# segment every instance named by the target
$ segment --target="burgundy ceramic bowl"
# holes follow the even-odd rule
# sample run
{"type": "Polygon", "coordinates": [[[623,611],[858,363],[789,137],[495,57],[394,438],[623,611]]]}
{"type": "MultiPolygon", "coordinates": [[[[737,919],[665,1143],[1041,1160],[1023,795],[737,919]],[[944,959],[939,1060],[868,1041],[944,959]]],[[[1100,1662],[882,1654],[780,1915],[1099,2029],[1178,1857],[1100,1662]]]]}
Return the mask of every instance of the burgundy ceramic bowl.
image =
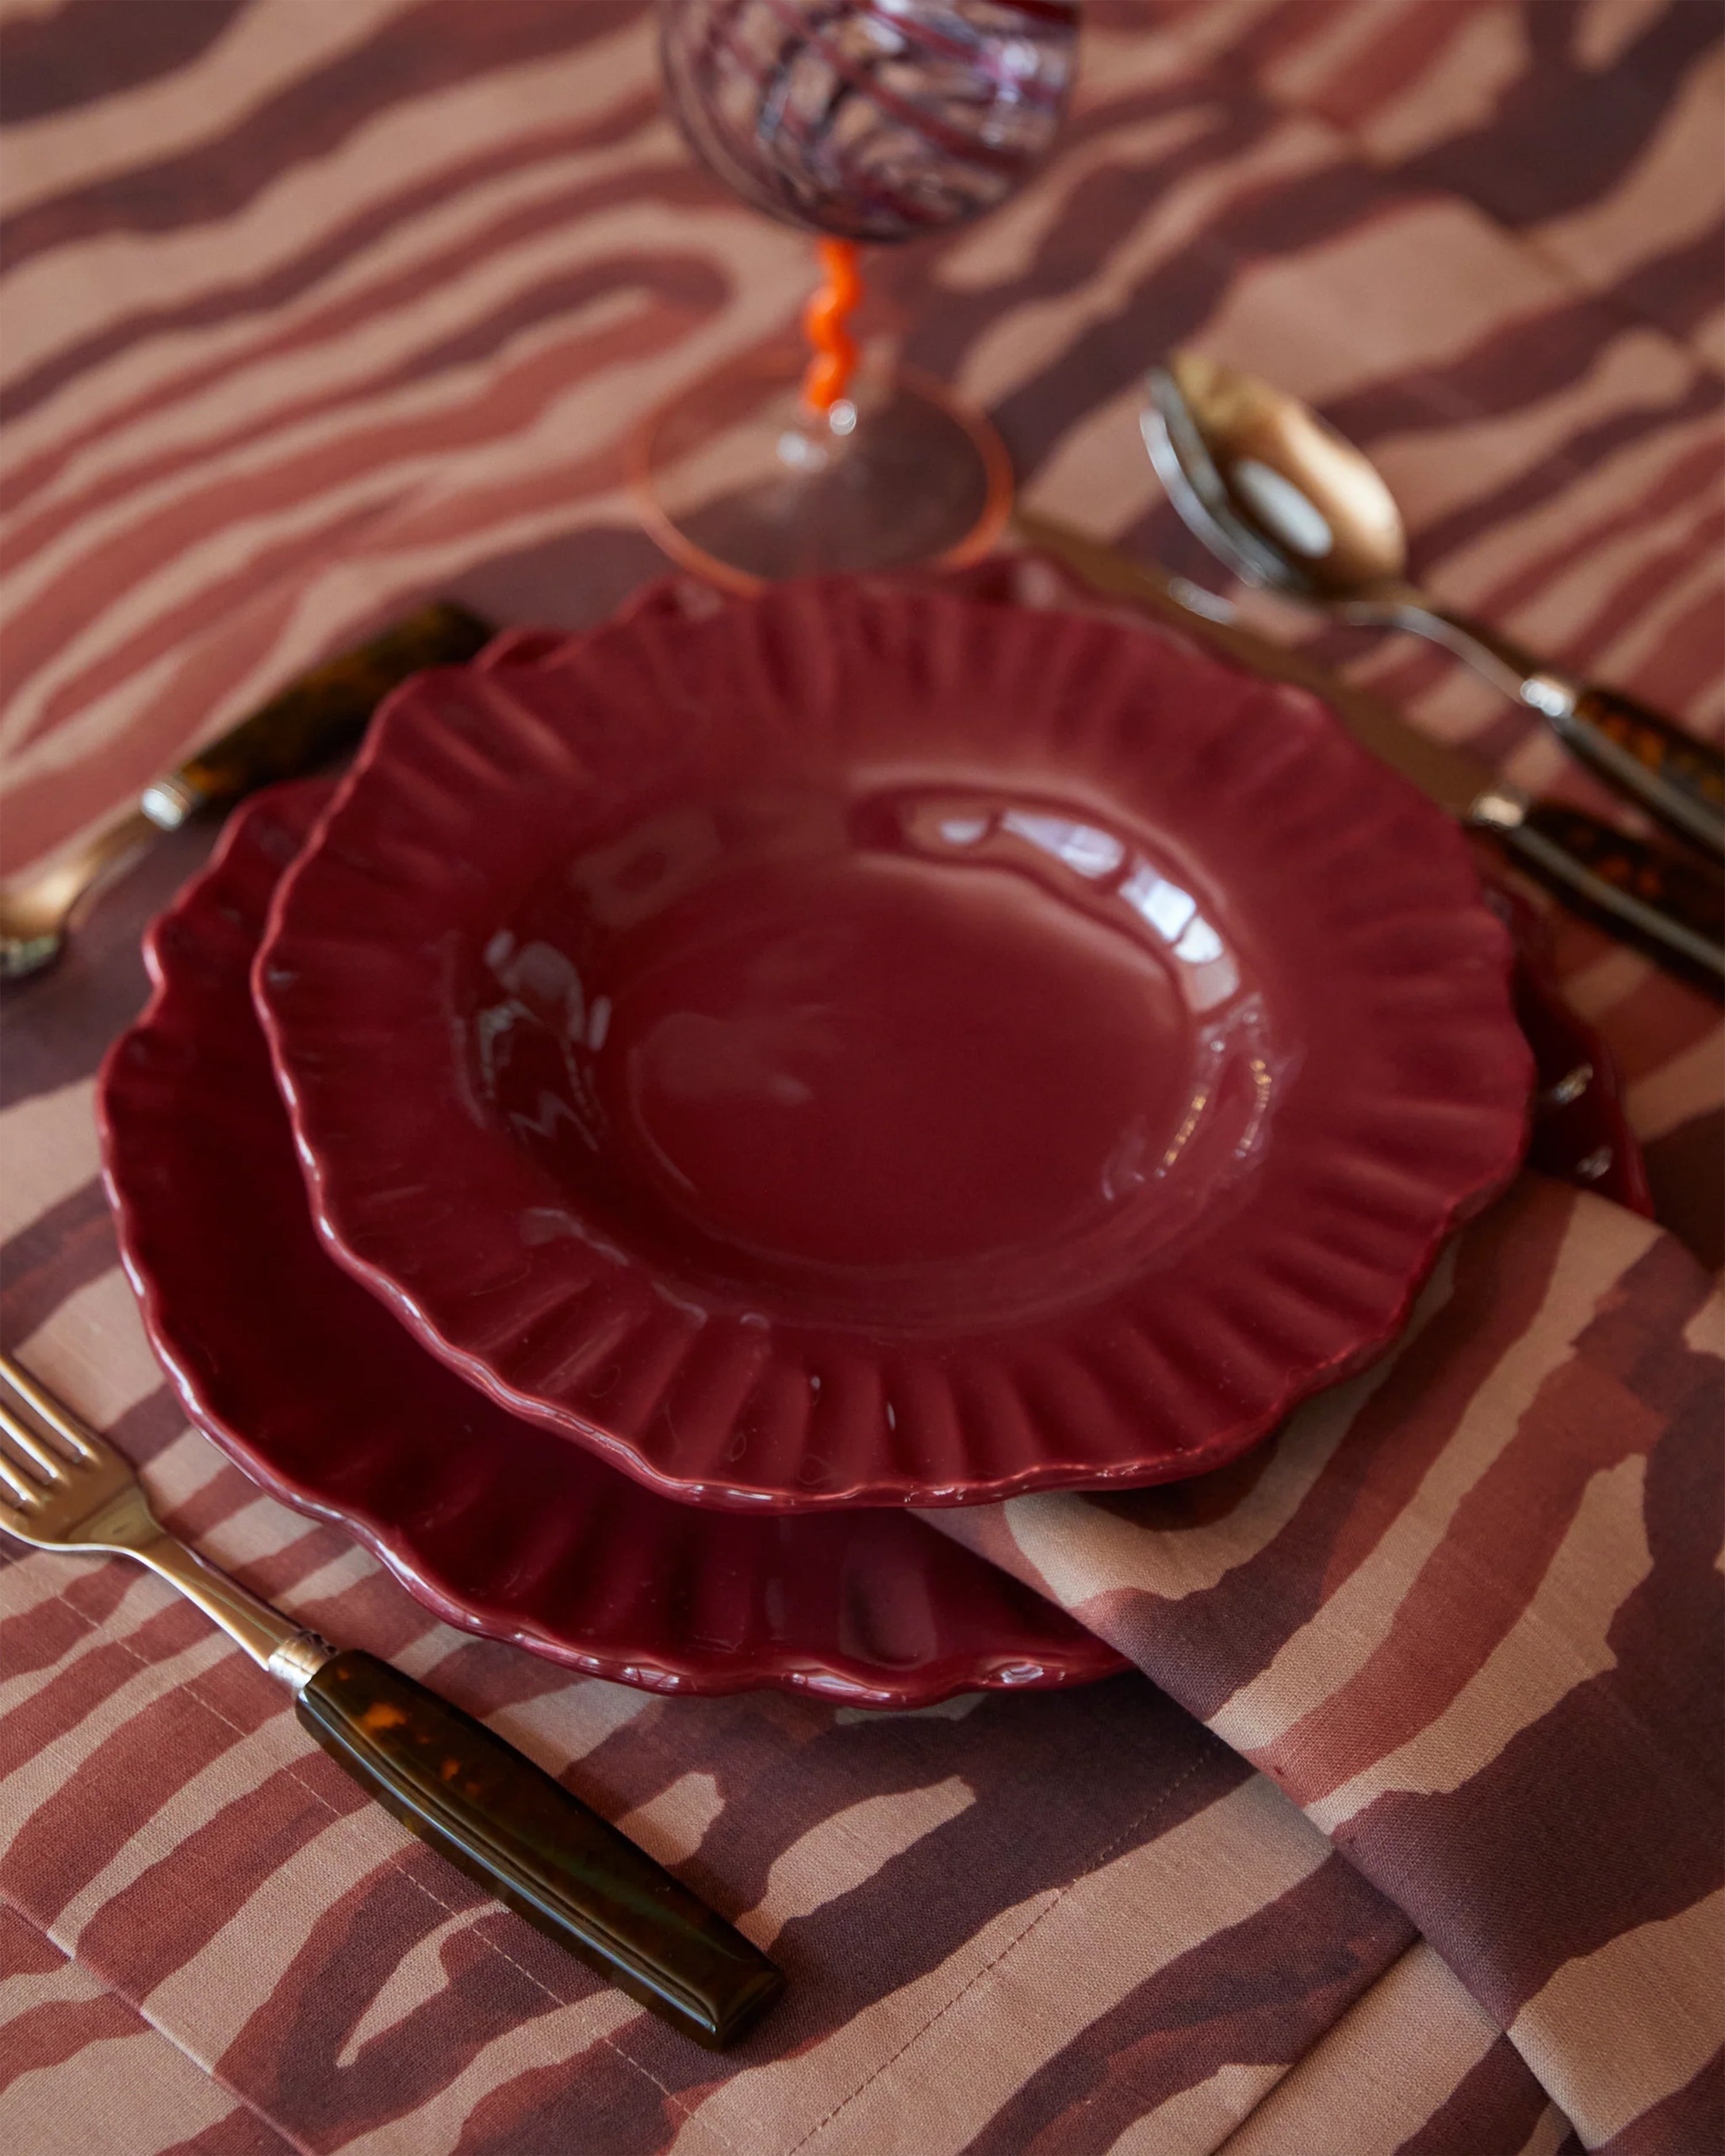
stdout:
{"type": "Polygon", "coordinates": [[[973,1502],[1045,1486],[1137,1484],[1209,1470],[1260,1439],[1305,1394],[1358,1368],[1394,1337],[1444,1237],[1511,1173],[1522,1147],[1530,1061],[1509,1004],[1507,943],[1453,825],[1360,750],[1312,697],[1235,670],[1159,631],[838,580],[785,588],[696,622],[649,611],[524,665],[429,674],[398,694],[277,901],[254,983],[327,1246],[441,1358],[506,1407],[581,1442],[644,1482],[696,1503],[766,1507],[973,1502]]]}
{"type": "Polygon", "coordinates": [[[156,988],[149,1009],[110,1054],[98,1091],[106,1169],[124,1251],[152,1340],[194,1419],[257,1481],[294,1507],[346,1524],[444,1619],[593,1673],[661,1690],[710,1693],[771,1684],[874,1707],[924,1706],[957,1691],[1082,1682],[1126,1666],[1120,1656],[1051,1604],[900,1509],[788,1518],[699,1511],[668,1502],[547,1431],[518,1422],[432,1358],[320,1247],[247,985],[270,896],[333,789],[316,781],[263,794],[233,821],[213,865],[154,927],[146,949],[156,988]]]}

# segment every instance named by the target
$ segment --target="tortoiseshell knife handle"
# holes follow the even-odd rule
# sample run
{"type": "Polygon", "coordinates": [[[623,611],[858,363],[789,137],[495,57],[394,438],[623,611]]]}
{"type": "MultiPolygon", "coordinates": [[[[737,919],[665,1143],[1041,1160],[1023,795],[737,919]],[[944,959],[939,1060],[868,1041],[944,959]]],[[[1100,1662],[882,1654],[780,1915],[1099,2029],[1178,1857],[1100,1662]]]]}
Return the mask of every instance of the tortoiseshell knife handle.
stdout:
{"type": "Polygon", "coordinates": [[[578,1955],[626,1993],[702,2045],[719,2050],[736,2039],[783,1988],[782,1973],[747,1939],[592,1810],[475,1720],[368,1653],[347,1650],[325,1661],[305,1681],[296,1699],[300,1719],[326,1751],[409,1828],[556,1943],[578,1955]]]}
{"type": "Polygon", "coordinates": [[[1523,803],[1507,795],[1485,797],[1471,821],[1490,832],[1517,863],[1558,892],[1569,906],[1717,998],[1725,998],[1725,875],[1699,861],[1627,836],[1597,818],[1554,803],[1523,803]],[[1511,813],[1500,819],[1494,812],[1501,803],[1511,813]]]}
{"type": "Polygon", "coordinates": [[[145,813],[168,829],[203,807],[227,803],[258,787],[304,773],[356,742],[383,696],[410,676],[429,667],[464,662],[475,655],[495,634],[491,625],[455,603],[435,601],[405,617],[371,640],[321,664],[146,791],[145,813]]]}
{"type": "Polygon", "coordinates": [[[1717,747],[1685,732],[1668,719],[1620,692],[1594,685],[1578,685],[1572,709],[1553,711],[1551,722],[1568,748],[1609,783],[1637,801],[1680,836],[1715,855],[1725,855],[1725,757],[1717,747]]]}

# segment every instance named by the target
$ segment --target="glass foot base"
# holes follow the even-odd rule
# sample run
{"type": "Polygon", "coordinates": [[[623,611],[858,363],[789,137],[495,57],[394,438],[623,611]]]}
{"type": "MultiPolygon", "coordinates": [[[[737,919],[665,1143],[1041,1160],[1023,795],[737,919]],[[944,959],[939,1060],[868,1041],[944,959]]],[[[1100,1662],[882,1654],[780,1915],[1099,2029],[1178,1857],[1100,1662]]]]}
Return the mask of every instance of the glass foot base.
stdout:
{"type": "Polygon", "coordinates": [[[642,422],[629,442],[629,478],[645,527],[673,559],[726,589],[745,593],[793,576],[962,564],[988,552],[1012,506],[1012,474],[1005,447],[985,417],[968,409],[938,382],[903,368],[819,416],[803,407],[799,391],[805,353],[793,351],[737,365],[681,393],[642,422]]]}

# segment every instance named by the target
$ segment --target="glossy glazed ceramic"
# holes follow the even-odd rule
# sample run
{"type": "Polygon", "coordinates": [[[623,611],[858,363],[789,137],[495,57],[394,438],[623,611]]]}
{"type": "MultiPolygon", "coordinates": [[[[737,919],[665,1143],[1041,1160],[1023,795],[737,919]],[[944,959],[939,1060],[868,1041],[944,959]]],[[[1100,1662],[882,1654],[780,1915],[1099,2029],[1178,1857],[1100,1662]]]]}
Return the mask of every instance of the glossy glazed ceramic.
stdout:
{"type": "Polygon", "coordinates": [[[975,1502],[1041,1486],[1143,1482],[1209,1469],[1257,1440],[1305,1394],[1357,1368],[1392,1337],[1445,1234],[1512,1172],[1522,1143],[1530,1060],[1509,1008],[1507,945],[1453,826],[1356,747],[1312,698],[1240,672],[1156,631],[837,580],[788,588],[691,623],[647,613],[522,665],[425,675],[387,707],[316,841],[282,886],[254,983],[327,1242],[444,1358],[502,1401],[693,1502],[767,1507],[975,1502]]]}
{"type": "Polygon", "coordinates": [[[1042,1599],[901,1511],[755,1519],[674,1505],[548,1432],[516,1421],[442,1366],[319,1247],[248,990],[249,970],[271,891],[334,789],[317,780],[272,790],[234,819],[214,865],[154,927],[147,950],[156,990],[146,1014],[111,1051],[99,1090],[106,1168],[126,1256],[152,1339],[194,1419],[256,1480],[298,1508],[344,1522],[445,1620],[604,1676],[664,1690],[713,1692],[772,1683],[875,1706],[925,1705],[957,1690],[1081,1682],[1124,1666],[1111,1650],[1042,1599]]]}

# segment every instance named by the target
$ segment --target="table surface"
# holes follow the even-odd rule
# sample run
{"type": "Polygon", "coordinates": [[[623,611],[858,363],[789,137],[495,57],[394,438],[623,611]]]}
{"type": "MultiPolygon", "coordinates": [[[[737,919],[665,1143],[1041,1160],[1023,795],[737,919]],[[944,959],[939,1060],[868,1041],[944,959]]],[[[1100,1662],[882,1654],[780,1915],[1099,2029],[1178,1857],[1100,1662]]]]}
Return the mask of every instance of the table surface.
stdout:
{"type": "MultiPolygon", "coordinates": [[[[176,1528],[331,1635],[391,1654],[552,1766],[783,1957],[794,1983],[782,2013],[726,2060],[693,2053],[454,1878],[312,1752],[274,1690],[154,1583],[118,1565],[6,1553],[0,1580],[0,2145],[29,2151],[793,2151],[1152,2152],[1696,2150],[1721,2140],[1718,2032],[1698,2004],[1717,1934],[1717,1492],[1702,1461],[1718,1412],[1725,1070],[1717,1009],[1576,922],[1555,926],[1565,991],[1612,1045],[1667,1229],[1531,1179],[1466,1238],[1386,1372],[1316,1404],[1239,1484],[1189,1498],[1029,1500],[950,1524],[1113,1637],[1154,1678],[874,1717],[798,1698],[658,1701],[444,1629],[340,1533],[261,1499],[184,1420],[144,1344],[105,1217],[90,1111],[95,1065],[145,993],[137,933],[208,845],[198,829],[167,841],[98,913],[60,970],[7,998],[0,1093],[0,1338],[139,1459],[176,1528]]],[[[658,111],[649,11],[629,0],[28,0],[1,8],[7,494],[3,867],[66,840],[305,663],[434,588],[509,620],[594,621],[661,565],[629,512],[619,443],[660,397],[791,324],[811,280],[807,244],[718,194],[658,111]]],[[[1378,459],[1407,512],[1418,569],[1442,596],[1717,734],[1725,724],[1719,413],[1725,390],[1718,18],[1704,0],[1091,0],[1080,95],[1060,153],[1022,197],[974,229],[873,258],[867,327],[990,408],[1034,505],[1223,589],[1160,497],[1133,424],[1145,365],[1187,340],[1306,394],[1378,459]]],[[[1427,648],[1333,631],[1238,593],[1245,613],[1535,787],[1611,810],[1540,727],[1427,648]]]]}

